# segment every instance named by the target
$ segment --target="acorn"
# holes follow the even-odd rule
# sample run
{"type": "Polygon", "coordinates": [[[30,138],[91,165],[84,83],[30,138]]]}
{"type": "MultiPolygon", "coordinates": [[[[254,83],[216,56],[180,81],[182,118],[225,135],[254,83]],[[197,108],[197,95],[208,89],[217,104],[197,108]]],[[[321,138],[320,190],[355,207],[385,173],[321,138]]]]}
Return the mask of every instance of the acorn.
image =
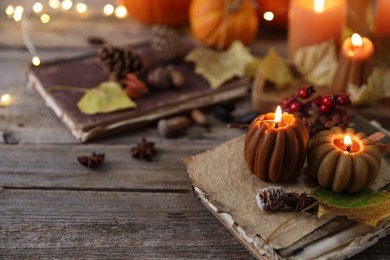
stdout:
{"type": "Polygon", "coordinates": [[[171,79],[170,72],[167,68],[163,67],[157,67],[149,72],[148,74],[147,81],[148,86],[154,89],[159,90],[168,89],[171,85],[171,79]]]}
{"type": "Polygon", "coordinates": [[[158,131],[160,135],[167,138],[176,137],[184,134],[191,124],[191,122],[187,117],[183,116],[179,116],[168,119],[161,119],[158,123],[158,131]]]}

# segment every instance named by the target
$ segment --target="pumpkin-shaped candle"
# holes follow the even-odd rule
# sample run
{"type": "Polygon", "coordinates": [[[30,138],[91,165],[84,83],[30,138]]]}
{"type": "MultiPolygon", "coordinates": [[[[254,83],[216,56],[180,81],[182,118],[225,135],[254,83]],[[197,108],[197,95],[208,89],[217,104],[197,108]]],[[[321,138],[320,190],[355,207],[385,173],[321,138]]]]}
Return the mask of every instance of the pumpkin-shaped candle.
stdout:
{"type": "Polygon", "coordinates": [[[281,113],[280,106],[275,113],[269,113],[259,116],[254,119],[249,127],[244,146],[244,156],[249,170],[258,177],[263,180],[269,180],[275,182],[287,179],[300,172],[304,163],[306,156],[307,147],[309,140],[308,132],[303,123],[300,119],[291,114],[285,113],[281,113]]]}
{"type": "Polygon", "coordinates": [[[363,133],[356,133],[354,129],[348,127],[344,132],[340,127],[335,127],[330,130],[323,131],[316,135],[312,140],[309,147],[308,160],[309,171],[312,177],[317,180],[321,187],[332,187],[333,191],[338,192],[345,191],[354,192],[371,183],[377,177],[381,162],[381,153],[377,146],[363,133]]]}

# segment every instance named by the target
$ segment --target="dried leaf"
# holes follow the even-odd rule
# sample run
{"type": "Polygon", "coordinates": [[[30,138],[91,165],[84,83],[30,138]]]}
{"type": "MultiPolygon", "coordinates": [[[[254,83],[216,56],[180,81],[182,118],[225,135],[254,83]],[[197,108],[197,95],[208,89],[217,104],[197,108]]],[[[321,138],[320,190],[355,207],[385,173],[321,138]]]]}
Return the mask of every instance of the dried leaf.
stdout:
{"type": "Polygon", "coordinates": [[[245,68],[247,64],[253,60],[253,57],[245,46],[239,41],[234,41],[227,51],[220,52],[213,50],[199,47],[191,51],[186,57],[186,61],[190,61],[194,62],[196,67],[195,72],[205,78],[213,89],[217,89],[219,87],[225,82],[236,76],[241,77],[245,75],[245,68]]]}
{"type": "Polygon", "coordinates": [[[366,84],[360,87],[350,83],[347,87],[347,90],[350,95],[350,98],[353,105],[361,105],[365,104],[374,103],[380,100],[385,97],[384,84],[384,80],[383,76],[385,72],[380,69],[376,68],[374,70],[368,79],[366,84]]]}
{"type": "Polygon", "coordinates": [[[351,219],[368,224],[372,226],[376,226],[378,222],[387,217],[390,216],[390,192],[384,191],[375,191],[369,188],[365,188],[356,193],[337,193],[327,189],[322,188],[316,191],[315,191],[313,195],[320,203],[318,214],[320,216],[330,213],[340,216],[345,216],[351,219]]]}
{"type": "Polygon", "coordinates": [[[288,83],[292,82],[294,78],[291,72],[289,67],[283,58],[282,59],[274,48],[270,48],[267,54],[262,61],[259,70],[261,76],[279,86],[287,85],[288,83]]]}
{"type": "Polygon", "coordinates": [[[298,71],[301,73],[305,80],[317,86],[330,86],[335,72],[337,67],[337,57],[334,42],[332,41],[328,41],[322,43],[301,48],[297,51],[294,57],[294,62],[296,66],[298,71]]]}
{"type": "Polygon", "coordinates": [[[259,68],[261,64],[262,60],[258,57],[254,57],[250,62],[246,64],[245,69],[245,76],[250,78],[255,76],[257,71],[259,68]]]}
{"type": "Polygon", "coordinates": [[[128,108],[135,108],[136,104],[130,99],[122,89],[120,85],[115,82],[110,81],[108,82],[104,82],[95,88],[89,89],[86,92],[77,104],[78,108],[82,113],[89,114],[106,113],[128,108]]]}

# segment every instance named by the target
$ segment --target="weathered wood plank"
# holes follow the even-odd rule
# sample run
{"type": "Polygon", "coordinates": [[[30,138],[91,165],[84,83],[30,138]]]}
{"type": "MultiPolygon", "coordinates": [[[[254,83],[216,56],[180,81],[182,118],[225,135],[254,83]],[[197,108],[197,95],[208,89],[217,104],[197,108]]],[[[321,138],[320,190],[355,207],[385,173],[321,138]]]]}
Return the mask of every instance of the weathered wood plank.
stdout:
{"type": "Polygon", "coordinates": [[[3,189],[0,193],[0,212],[1,218],[0,241],[0,255],[3,259],[7,257],[82,258],[86,257],[93,258],[172,258],[176,257],[187,258],[252,259],[251,255],[247,251],[190,193],[145,193],[54,191],[45,191],[39,190],[31,191],[3,189]]]}

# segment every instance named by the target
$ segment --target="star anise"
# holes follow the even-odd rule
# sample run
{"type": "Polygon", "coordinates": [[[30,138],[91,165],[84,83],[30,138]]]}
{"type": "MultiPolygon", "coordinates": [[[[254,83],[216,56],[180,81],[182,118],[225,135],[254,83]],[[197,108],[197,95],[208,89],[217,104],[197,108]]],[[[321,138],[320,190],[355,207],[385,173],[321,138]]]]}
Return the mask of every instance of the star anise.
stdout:
{"type": "Polygon", "coordinates": [[[94,152],[91,156],[81,156],[77,157],[80,164],[91,169],[96,168],[101,165],[104,161],[105,154],[98,154],[94,152]]]}
{"type": "Polygon", "coordinates": [[[140,159],[144,159],[148,161],[150,161],[155,154],[156,154],[156,150],[154,147],[154,142],[149,142],[145,139],[147,138],[142,138],[141,142],[139,143],[135,146],[131,148],[132,157],[140,159]]]}
{"type": "MultiPolygon", "coordinates": [[[[289,207],[292,208],[294,208],[295,211],[300,211],[312,205],[318,201],[316,199],[312,197],[307,195],[307,193],[303,193],[299,194],[294,192],[290,192],[284,200],[284,204],[289,207]]],[[[315,210],[315,207],[310,210],[311,211],[315,210]]]]}

